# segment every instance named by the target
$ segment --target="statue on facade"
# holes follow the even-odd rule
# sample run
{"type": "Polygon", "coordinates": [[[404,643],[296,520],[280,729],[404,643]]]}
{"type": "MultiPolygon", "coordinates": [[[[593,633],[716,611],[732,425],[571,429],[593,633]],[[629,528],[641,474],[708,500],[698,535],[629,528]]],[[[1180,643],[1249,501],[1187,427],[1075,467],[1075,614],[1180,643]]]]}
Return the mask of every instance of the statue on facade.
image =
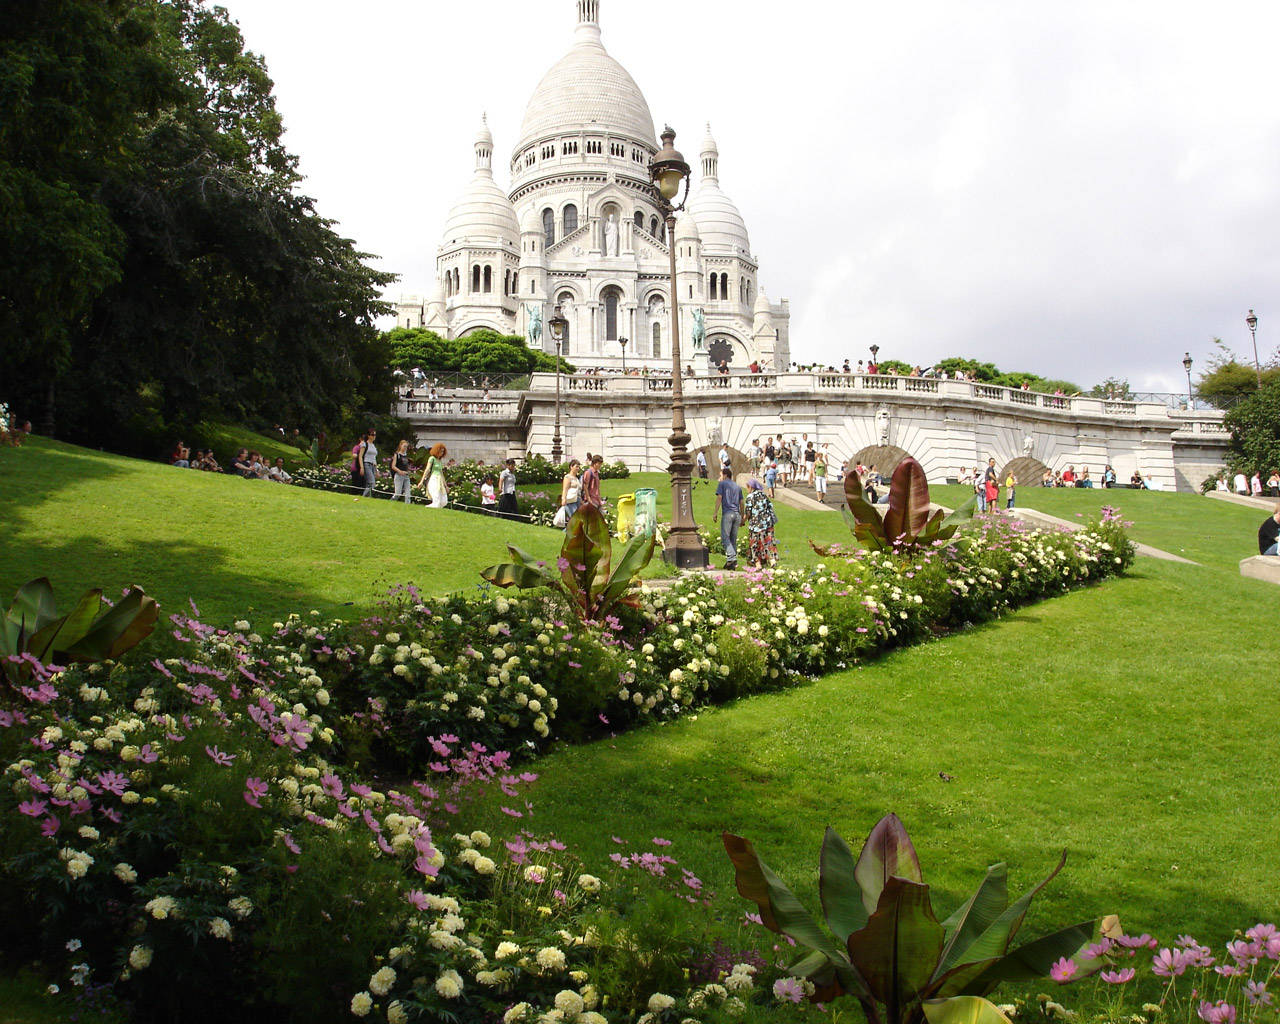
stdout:
{"type": "Polygon", "coordinates": [[[1024,437],[1024,439],[1022,447],[1023,455],[1029,458],[1033,455],[1035,444],[1035,438],[1029,434],[1024,437]]]}
{"type": "Polygon", "coordinates": [[[694,309],[692,314],[693,320],[693,325],[692,338],[695,350],[702,350],[706,334],[705,323],[705,314],[703,308],[699,307],[694,309]]]}
{"type": "Polygon", "coordinates": [[[888,409],[882,406],[875,415],[878,437],[880,446],[887,446],[889,442],[889,437],[890,415],[888,409]]]}
{"type": "Polygon", "coordinates": [[[531,343],[536,346],[540,340],[542,332],[542,311],[541,304],[535,303],[527,303],[526,312],[528,316],[528,337],[531,343]]]}
{"type": "Polygon", "coordinates": [[[619,253],[619,233],[617,221],[615,215],[611,213],[605,225],[605,255],[610,256],[617,256],[619,253]]]}

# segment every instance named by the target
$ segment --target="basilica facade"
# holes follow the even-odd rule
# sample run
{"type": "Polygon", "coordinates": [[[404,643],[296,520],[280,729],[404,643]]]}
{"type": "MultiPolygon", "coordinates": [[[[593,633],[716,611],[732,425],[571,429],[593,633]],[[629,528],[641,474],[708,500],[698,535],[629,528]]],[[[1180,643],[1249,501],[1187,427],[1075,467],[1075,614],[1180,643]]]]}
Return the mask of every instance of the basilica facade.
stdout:
{"type": "Polygon", "coordinates": [[[648,166],[658,147],[653,119],[643,94],[626,70],[606,52],[601,40],[598,0],[577,0],[577,24],[572,48],[543,77],[528,104],[509,164],[510,191],[499,186],[493,170],[494,139],[484,122],[475,138],[473,178],[449,214],[437,253],[437,279],[429,296],[404,296],[397,305],[398,326],[427,327],[447,337],[459,337],[482,327],[523,336],[549,353],[555,350],[548,331],[536,329],[558,311],[570,322],[564,355],[578,367],[614,367],[625,364],[655,370],[671,369],[670,246],[674,245],[682,361],[703,373],[711,366],[785,368],[790,360],[788,303],[770,303],[762,287],[743,217],[719,184],[719,153],[709,125],[696,162],[691,194],[670,239],[648,166]],[[705,337],[695,344],[694,319],[702,321],[705,337]]]}

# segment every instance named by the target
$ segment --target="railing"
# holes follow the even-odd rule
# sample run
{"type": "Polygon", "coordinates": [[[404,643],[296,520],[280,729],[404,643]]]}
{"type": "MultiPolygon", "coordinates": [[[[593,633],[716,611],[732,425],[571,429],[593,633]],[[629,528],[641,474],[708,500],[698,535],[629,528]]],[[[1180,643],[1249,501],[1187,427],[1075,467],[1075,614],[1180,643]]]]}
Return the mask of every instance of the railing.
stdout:
{"type": "Polygon", "coordinates": [[[434,384],[438,390],[447,389],[469,389],[481,392],[486,385],[492,390],[523,390],[529,388],[530,374],[451,372],[446,373],[427,373],[424,378],[415,381],[407,374],[396,382],[397,389],[402,395],[405,389],[412,388],[415,393],[414,398],[425,397],[427,391],[434,384]]]}
{"type": "Polygon", "coordinates": [[[398,404],[397,415],[404,418],[415,417],[429,417],[450,418],[462,416],[479,417],[489,419],[514,419],[518,410],[518,401],[514,399],[488,400],[477,398],[446,398],[401,400],[398,404]]]}
{"type": "Polygon", "coordinates": [[[1137,412],[1136,403],[1119,401],[1103,401],[1103,408],[1104,414],[1124,416],[1136,416],[1137,412]]]}

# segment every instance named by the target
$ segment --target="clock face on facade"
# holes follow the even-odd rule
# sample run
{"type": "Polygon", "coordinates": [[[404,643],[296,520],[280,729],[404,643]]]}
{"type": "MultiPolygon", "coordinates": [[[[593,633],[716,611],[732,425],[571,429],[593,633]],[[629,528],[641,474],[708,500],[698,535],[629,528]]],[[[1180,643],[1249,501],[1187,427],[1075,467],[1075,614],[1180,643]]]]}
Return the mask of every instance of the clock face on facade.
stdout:
{"type": "Polygon", "coordinates": [[[731,342],[722,337],[711,339],[708,350],[711,366],[718,367],[722,361],[727,365],[732,366],[733,362],[734,348],[731,342]]]}

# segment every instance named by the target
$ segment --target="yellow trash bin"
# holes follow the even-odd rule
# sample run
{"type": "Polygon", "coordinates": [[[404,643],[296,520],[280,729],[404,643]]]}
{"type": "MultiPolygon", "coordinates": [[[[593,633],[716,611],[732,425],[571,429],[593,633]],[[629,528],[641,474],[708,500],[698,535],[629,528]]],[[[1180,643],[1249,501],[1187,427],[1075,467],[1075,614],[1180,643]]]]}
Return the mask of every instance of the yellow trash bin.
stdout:
{"type": "Polygon", "coordinates": [[[620,541],[625,541],[630,538],[635,522],[635,509],[636,501],[634,493],[620,497],[617,502],[617,513],[616,536],[620,541]]]}

